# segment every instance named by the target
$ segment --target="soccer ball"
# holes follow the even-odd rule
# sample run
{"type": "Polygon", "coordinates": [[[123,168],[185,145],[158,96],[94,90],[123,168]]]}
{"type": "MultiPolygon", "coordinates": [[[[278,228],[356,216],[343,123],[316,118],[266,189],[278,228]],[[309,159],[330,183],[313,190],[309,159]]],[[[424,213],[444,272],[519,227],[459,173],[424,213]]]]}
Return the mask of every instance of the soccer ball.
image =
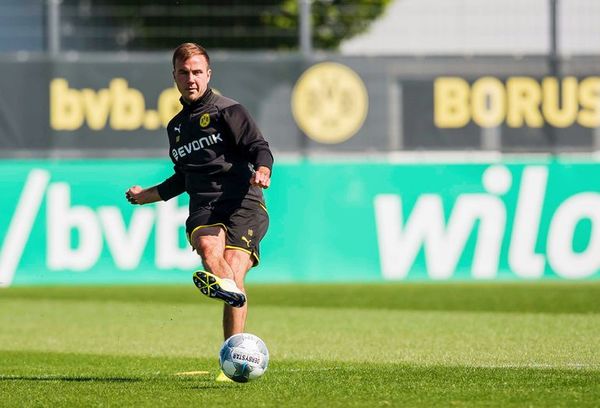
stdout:
{"type": "Polygon", "coordinates": [[[237,382],[247,382],[261,377],[267,369],[269,358],[268,350],[264,342],[258,337],[252,334],[246,333],[240,333],[230,337],[224,342],[220,351],[220,365],[224,374],[231,379],[237,382]]]}

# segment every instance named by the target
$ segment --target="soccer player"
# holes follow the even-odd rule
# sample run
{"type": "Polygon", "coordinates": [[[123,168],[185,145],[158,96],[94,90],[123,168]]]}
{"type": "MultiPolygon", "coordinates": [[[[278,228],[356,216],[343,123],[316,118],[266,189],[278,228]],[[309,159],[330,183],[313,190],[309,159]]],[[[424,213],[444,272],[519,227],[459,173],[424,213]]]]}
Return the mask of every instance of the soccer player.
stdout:
{"type": "Polygon", "coordinates": [[[204,295],[224,301],[223,328],[225,338],[244,331],[247,309],[244,279],[248,271],[259,262],[259,243],[266,233],[269,222],[262,191],[269,187],[273,158],[268,144],[245,108],[236,101],[216,94],[208,86],[212,74],[208,52],[196,43],[184,43],[176,48],[172,57],[174,79],[181,96],[182,110],[168,123],[169,155],[174,165],[174,174],[159,184],[146,189],[136,185],[126,190],[126,199],[133,204],[145,204],[170,199],[184,192],[189,193],[189,216],[186,222],[187,237],[192,247],[201,256],[205,270],[194,272],[193,281],[204,295]]]}

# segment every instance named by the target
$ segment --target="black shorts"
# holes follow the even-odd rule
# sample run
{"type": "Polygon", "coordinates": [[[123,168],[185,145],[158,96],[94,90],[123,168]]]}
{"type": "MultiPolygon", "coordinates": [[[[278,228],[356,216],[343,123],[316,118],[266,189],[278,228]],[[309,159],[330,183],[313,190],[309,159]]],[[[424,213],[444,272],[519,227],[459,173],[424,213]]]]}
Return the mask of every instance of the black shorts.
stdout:
{"type": "Polygon", "coordinates": [[[191,237],[194,232],[199,229],[214,226],[220,226],[226,231],[226,248],[240,250],[248,253],[254,258],[253,262],[255,267],[259,262],[260,257],[259,244],[265,235],[269,225],[269,218],[265,205],[255,200],[245,199],[241,200],[231,200],[219,202],[209,207],[202,207],[190,214],[186,221],[186,233],[191,245],[191,237]]]}

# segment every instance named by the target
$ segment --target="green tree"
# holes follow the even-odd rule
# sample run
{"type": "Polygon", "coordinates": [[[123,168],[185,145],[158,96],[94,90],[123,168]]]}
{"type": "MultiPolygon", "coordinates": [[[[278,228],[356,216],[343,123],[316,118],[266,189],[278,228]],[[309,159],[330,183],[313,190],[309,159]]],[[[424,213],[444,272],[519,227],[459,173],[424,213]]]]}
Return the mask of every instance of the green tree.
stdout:
{"type": "MultiPolygon", "coordinates": [[[[311,23],[313,30],[313,43],[315,48],[322,49],[335,49],[342,40],[350,38],[366,30],[372,21],[381,15],[391,0],[312,0],[311,23]]],[[[263,21],[268,25],[282,29],[298,31],[299,17],[299,5],[298,0],[284,0],[276,13],[268,12],[263,13],[263,21]]],[[[297,47],[297,38],[295,43],[281,44],[290,47],[297,47]]]]}
{"type": "MultiPolygon", "coordinates": [[[[148,51],[170,49],[182,42],[195,41],[211,49],[238,49],[245,50],[268,49],[298,49],[298,0],[262,0],[254,2],[241,0],[62,0],[63,18],[63,43],[67,49],[148,51]]],[[[365,30],[372,21],[382,13],[391,0],[312,0],[313,44],[317,49],[335,49],[343,39],[349,38],[365,30]]]]}

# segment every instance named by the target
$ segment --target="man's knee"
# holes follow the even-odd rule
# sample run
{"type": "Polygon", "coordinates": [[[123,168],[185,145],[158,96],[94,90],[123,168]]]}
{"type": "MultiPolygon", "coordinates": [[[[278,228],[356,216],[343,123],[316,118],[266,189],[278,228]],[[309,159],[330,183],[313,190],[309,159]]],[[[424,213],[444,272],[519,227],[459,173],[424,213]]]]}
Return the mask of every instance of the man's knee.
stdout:
{"type": "Polygon", "coordinates": [[[216,263],[222,262],[223,256],[223,251],[221,246],[211,240],[200,239],[196,241],[195,247],[196,251],[201,258],[205,267],[210,268],[214,267],[216,263]]]}
{"type": "Polygon", "coordinates": [[[234,276],[234,280],[239,288],[244,292],[244,281],[246,274],[253,264],[251,255],[243,251],[227,249],[224,254],[225,261],[229,264],[233,272],[234,276]]]}
{"type": "Polygon", "coordinates": [[[249,270],[252,265],[251,259],[252,255],[244,251],[237,250],[233,249],[227,249],[224,254],[224,258],[234,271],[239,271],[245,273],[249,270]]]}
{"type": "Polygon", "coordinates": [[[194,247],[197,253],[204,258],[205,256],[209,255],[213,252],[214,252],[215,247],[214,243],[209,240],[205,239],[202,238],[204,237],[198,237],[194,244],[194,247]]]}
{"type": "Polygon", "coordinates": [[[204,258],[218,256],[223,256],[224,244],[224,235],[220,227],[212,227],[204,229],[198,231],[192,235],[191,240],[192,245],[198,254],[204,258]]]}

